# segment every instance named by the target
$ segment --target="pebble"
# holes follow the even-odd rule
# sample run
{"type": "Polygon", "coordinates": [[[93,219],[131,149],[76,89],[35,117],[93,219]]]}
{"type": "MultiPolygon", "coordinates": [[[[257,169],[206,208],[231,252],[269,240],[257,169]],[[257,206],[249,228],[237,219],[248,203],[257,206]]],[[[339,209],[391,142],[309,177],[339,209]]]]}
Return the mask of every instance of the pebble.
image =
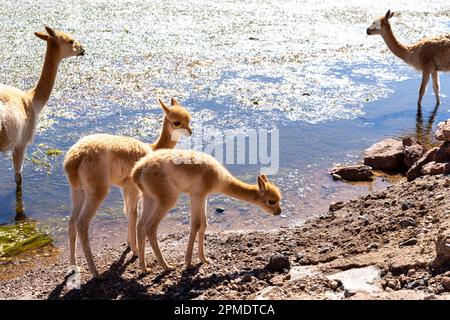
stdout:
{"type": "Polygon", "coordinates": [[[450,291],[450,277],[446,276],[441,279],[441,283],[444,288],[446,291],[450,291]]]}
{"type": "Polygon", "coordinates": [[[342,201],[338,201],[340,202],[332,202],[330,205],[329,210],[332,211],[337,211],[341,209],[345,206],[345,203],[342,201]]]}
{"type": "Polygon", "coordinates": [[[417,244],[417,242],[418,242],[416,238],[411,238],[407,240],[400,243],[399,245],[402,246],[409,246],[417,244]]]}
{"type": "Polygon", "coordinates": [[[402,210],[404,210],[404,211],[409,209],[415,207],[415,204],[409,201],[405,201],[402,205],[402,210]]]}
{"type": "Polygon", "coordinates": [[[285,272],[285,270],[289,271],[290,267],[290,263],[289,258],[283,255],[279,254],[274,254],[276,255],[271,256],[269,262],[266,266],[266,269],[270,271],[279,272],[285,272]]]}
{"type": "Polygon", "coordinates": [[[400,221],[401,228],[405,228],[411,226],[416,226],[416,223],[414,219],[410,218],[405,218],[400,221]]]}

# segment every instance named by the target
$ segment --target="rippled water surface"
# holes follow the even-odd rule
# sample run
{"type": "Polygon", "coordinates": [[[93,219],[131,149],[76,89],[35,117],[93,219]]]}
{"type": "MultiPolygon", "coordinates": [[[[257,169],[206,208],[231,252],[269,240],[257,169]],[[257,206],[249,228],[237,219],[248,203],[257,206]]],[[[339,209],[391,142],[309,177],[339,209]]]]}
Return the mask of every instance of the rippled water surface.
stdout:
{"type": "MultiPolygon", "coordinates": [[[[365,30],[374,18],[385,13],[389,8],[400,13],[392,21],[394,31],[401,41],[409,43],[422,37],[450,31],[450,7],[447,1],[261,1],[53,1],[19,1],[0,0],[0,83],[27,89],[37,81],[46,46],[32,34],[47,25],[72,33],[87,49],[84,57],[65,60],[60,67],[56,87],[42,116],[37,136],[27,155],[23,199],[26,215],[51,227],[57,237],[62,235],[70,210],[69,188],[62,171],[62,156],[47,156],[48,149],[66,150],[82,136],[96,132],[130,135],[149,142],[156,138],[162,115],[155,98],[177,97],[192,113],[194,132],[202,126],[214,130],[276,128],[280,129],[280,171],[270,178],[279,185],[284,195],[282,217],[270,217],[250,205],[216,196],[209,201],[210,226],[217,229],[265,228],[289,224],[325,209],[332,200],[350,198],[374,188],[381,188],[387,183],[379,178],[375,184],[350,185],[331,181],[325,172],[335,163],[360,161],[362,150],[383,137],[418,134],[426,136],[430,126],[449,117],[450,94],[450,75],[441,76],[443,104],[434,114],[432,89],[427,94],[420,118],[415,105],[420,77],[390,53],[381,38],[366,36],[365,30]],[[215,207],[225,208],[223,214],[216,213],[215,207]]],[[[14,223],[16,200],[13,175],[9,155],[0,157],[0,223],[14,223]]],[[[106,232],[113,226],[124,223],[120,193],[115,188],[95,219],[95,227],[106,232]]],[[[163,227],[169,230],[188,223],[187,200],[181,197],[179,206],[170,213],[163,227]]],[[[236,165],[229,168],[243,180],[253,182],[260,169],[253,165],[236,165]]]]}

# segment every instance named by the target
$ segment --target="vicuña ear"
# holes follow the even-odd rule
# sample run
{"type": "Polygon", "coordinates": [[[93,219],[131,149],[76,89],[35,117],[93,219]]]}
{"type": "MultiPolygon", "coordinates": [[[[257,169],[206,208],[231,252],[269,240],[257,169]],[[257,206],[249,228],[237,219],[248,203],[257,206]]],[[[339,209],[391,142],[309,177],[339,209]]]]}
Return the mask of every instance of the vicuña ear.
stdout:
{"type": "Polygon", "coordinates": [[[267,191],[266,183],[262,177],[260,176],[258,176],[258,185],[260,192],[261,192],[263,193],[267,191]]]}
{"type": "Polygon", "coordinates": [[[58,37],[55,31],[49,27],[45,26],[45,28],[47,32],[50,36],[51,37],[56,39],[58,37]]]}
{"type": "Polygon", "coordinates": [[[180,105],[176,99],[172,97],[171,100],[171,105],[174,106],[180,106],[180,105]]]}
{"type": "Polygon", "coordinates": [[[390,10],[388,10],[385,15],[385,19],[386,21],[392,17],[390,10]]]}
{"type": "Polygon", "coordinates": [[[171,113],[170,112],[170,107],[169,107],[160,99],[158,99],[159,102],[165,114],[171,113]]]}
{"type": "Polygon", "coordinates": [[[48,41],[50,38],[50,36],[42,32],[35,32],[34,34],[39,38],[45,41],[48,41]]]}
{"type": "Polygon", "coordinates": [[[391,13],[389,18],[392,18],[393,17],[395,12],[393,12],[391,13]]]}
{"type": "Polygon", "coordinates": [[[267,179],[266,175],[263,174],[259,176],[264,180],[264,182],[268,183],[266,182],[268,182],[268,177],[267,179]]]}

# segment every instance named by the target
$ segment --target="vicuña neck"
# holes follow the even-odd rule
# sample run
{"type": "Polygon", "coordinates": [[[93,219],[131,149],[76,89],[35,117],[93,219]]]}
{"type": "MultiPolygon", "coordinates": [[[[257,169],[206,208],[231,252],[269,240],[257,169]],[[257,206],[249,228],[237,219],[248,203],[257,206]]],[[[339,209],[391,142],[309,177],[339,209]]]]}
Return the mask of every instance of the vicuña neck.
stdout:
{"type": "Polygon", "coordinates": [[[222,187],[221,190],[222,193],[231,197],[247,202],[252,203],[256,203],[259,193],[259,189],[257,185],[247,184],[230,175],[230,176],[226,181],[222,187]]]}
{"type": "Polygon", "coordinates": [[[388,24],[386,28],[386,31],[382,33],[382,36],[389,49],[391,50],[393,54],[405,61],[407,60],[407,51],[408,53],[407,47],[402,44],[397,40],[392,31],[390,24],[388,24]]]}
{"type": "Polygon", "coordinates": [[[45,60],[41,75],[37,84],[31,91],[32,93],[33,105],[39,112],[47,102],[49,98],[55,84],[56,76],[61,59],[58,54],[58,50],[55,44],[51,43],[47,43],[47,51],[45,55],[45,60]]]}
{"type": "Polygon", "coordinates": [[[168,120],[164,117],[163,126],[160,135],[158,139],[155,143],[151,144],[151,148],[154,150],[163,149],[171,149],[175,147],[177,143],[177,141],[172,140],[172,137],[169,132],[169,128],[170,124],[168,120]]]}

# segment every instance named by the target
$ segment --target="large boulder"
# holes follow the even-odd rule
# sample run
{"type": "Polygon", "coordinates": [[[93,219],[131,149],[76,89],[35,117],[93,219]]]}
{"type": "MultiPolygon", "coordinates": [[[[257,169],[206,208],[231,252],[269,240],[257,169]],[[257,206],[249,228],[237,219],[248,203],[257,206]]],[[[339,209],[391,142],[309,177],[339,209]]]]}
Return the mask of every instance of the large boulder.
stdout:
{"type": "Polygon", "coordinates": [[[408,171],[406,174],[407,180],[408,181],[412,181],[421,176],[422,176],[422,170],[423,166],[432,161],[434,161],[435,154],[439,148],[435,147],[426,152],[408,171]]]}
{"type": "Polygon", "coordinates": [[[368,180],[374,175],[370,167],[366,165],[350,165],[348,166],[336,166],[330,169],[329,173],[334,176],[338,176],[345,180],[354,181],[359,181],[368,180]]]}
{"type": "Polygon", "coordinates": [[[412,167],[426,152],[425,148],[419,141],[412,137],[405,137],[407,138],[403,138],[402,142],[404,149],[404,163],[408,169],[412,167]]]}
{"type": "Polygon", "coordinates": [[[399,169],[403,166],[404,162],[404,150],[402,142],[394,139],[385,139],[373,145],[369,148],[365,150],[364,163],[365,164],[370,166],[374,169],[387,170],[395,170],[399,169]]]}
{"type": "Polygon", "coordinates": [[[450,121],[448,120],[439,123],[436,131],[435,134],[436,139],[440,141],[450,141],[450,121]]]}
{"type": "Polygon", "coordinates": [[[420,172],[424,175],[433,175],[446,174],[450,173],[450,163],[441,163],[433,161],[431,161],[423,166],[420,172]]]}
{"type": "Polygon", "coordinates": [[[450,142],[445,142],[441,144],[441,145],[436,152],[436,153],[434,157],[434,161],[439,162],[450,162],[450,142]]]}

